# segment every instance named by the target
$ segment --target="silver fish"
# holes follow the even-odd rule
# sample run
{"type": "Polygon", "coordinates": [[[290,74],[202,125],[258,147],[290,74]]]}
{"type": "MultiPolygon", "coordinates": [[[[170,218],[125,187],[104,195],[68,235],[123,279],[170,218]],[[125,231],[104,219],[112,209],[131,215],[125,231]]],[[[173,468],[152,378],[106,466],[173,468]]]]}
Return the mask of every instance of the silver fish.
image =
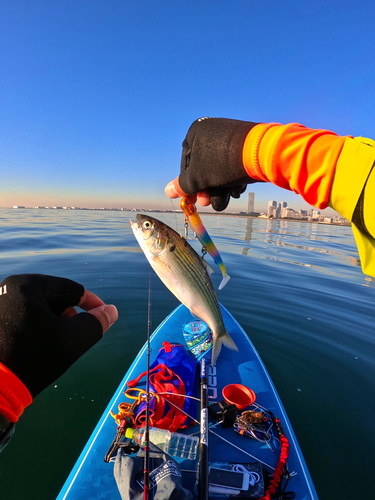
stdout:
{"type": "Polygon", "coordinates": [[[221,349],[222,344],[231,349],[239,351],[234,342],[227,332],[223,322],[222,316],[216,295],[212,285],[210,274],[214,271],[205,260],[196,253],[186,240],[164,223],[147,215],[137,214],[135,222],[130,221],[133,232],[148,261],[159,277],[167,287],[190,311],[193,315],[203,320],[213,332],[212,366],[214,365],[221,349]]]}

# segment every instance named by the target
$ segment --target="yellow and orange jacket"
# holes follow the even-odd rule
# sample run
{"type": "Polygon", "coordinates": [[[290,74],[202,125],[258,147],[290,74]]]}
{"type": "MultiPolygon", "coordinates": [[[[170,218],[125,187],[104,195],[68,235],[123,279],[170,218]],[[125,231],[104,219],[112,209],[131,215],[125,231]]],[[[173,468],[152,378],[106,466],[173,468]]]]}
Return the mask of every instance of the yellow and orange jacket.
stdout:
{"type": "Polygon", "coordinates": [[[373,167],[375,162],[375,142],[370,139],[339,136],[327,130],[314,130],[295,123],[284,125],[271,123],[256,125],[249,133],[243,146],[243,163],[247,172],[253,179],[269,182],[299,194],[310,204],[322,209],[330,206],[351,222],[360,257],[363,272],[375,277],[375,218],[374,213],[375,191],[375,175],[373,167]]]}

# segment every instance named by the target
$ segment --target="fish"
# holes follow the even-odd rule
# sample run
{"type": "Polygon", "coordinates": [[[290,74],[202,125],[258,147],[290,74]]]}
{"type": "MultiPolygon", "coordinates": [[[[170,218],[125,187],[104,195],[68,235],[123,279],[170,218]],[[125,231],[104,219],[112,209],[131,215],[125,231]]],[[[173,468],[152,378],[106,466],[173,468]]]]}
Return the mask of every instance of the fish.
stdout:
{"type": "Polygon", "coordinates": [[[193,200],[188,196],[186,196],[181,199],[180,206],[185,214],[185,217],[188,222],[205,249],[211,256],[219,267],[222,273],[223,279],[218,288],[220,291],[226,284],[230,278],[226,270],[226,268],[220,254],[207,231],[197,211],[193,200]]]}
{"type": "Polygon", "coordinates": [[[188,241],[171,228],[159,220],[144,214],[137,214],[135,222],[130,221],[133,233],[151,266],[164,284],[190,311],[192,315],[204,321],[213,332],[213,343],[211,364],[214,366],[223,344],[230,349],[238,351],[237,346],[226,330],[219,305],[210,276],[213,271],[211,267],[191,246],[188,241]]]}

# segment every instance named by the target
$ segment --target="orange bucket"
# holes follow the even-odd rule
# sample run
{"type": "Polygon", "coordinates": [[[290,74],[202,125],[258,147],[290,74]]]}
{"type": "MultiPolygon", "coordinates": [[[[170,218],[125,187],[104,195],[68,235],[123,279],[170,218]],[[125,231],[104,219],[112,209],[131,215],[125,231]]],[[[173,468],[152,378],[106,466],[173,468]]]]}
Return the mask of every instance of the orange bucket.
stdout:
{"type": "Polygon", "coordinates": [[[243,410],[255,402],[256,398],[254,391],[247,387],[241,384],[229,384],[223,388],[222,393],[225,400],[228,404],[232,404],[236,405],[239,410],[243,410]]]}

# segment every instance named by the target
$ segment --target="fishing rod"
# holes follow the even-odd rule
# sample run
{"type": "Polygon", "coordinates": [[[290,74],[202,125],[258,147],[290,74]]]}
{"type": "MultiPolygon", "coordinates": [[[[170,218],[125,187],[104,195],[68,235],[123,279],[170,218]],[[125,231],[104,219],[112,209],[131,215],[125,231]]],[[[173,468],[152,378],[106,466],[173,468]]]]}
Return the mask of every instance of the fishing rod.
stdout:
{"type": "Polygon", "coordinates": [[[209,465],[208,440],[208,382],[206,374],[206,361],[204,357],[201,360],[201,411],[200,434],[200,449],[199,458],[198,481],[198,500],[208,500],[208,495],[209,485],[208,481],[209,465]]]}
{"type": "MultiPolygon", "coordinates": [[[[209,464],[208,433],[208,382],[206,374],[206,361],[204,357],[200,360],[201,370],[201,411],[200,434],[200,448],[198,468],[198,500],[208,500],[209,480],[208,482],[209,464]]],[[[220,268],[223,275],[223,280],[219,287],[220,290],[230,278],[226,271],[224,264],[216,247],[207,232],[198,214],[195,204],[195,200],[188,196],[181,198],[180,206],[185,215],[185,239],[188,239],[187,228],[187,224],[189,223],[196,235],[203,245],[202,252],[206,253],[208,251],[220,268]]]]}
{"type": "Polygon", "coordinates": [[[149,274],[148,306],[147,338],[147,368],[146,391],[146,424],[145,428],[144,465],[144,500],[149,500],[149,492],[150,458],[150,442],[149,438],[150,428],[150,354],[151,350],[150,345],[151,314],[151,274],[152,270],[150,265],[149,274]]]}

